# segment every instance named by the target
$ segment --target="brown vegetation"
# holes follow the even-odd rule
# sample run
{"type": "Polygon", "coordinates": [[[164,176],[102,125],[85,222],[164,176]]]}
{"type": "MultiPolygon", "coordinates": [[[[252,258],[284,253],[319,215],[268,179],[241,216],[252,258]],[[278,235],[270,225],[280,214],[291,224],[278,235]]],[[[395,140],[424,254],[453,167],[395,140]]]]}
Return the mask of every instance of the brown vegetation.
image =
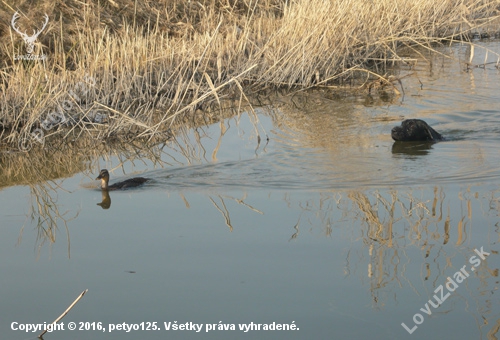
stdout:
{"type": "MultiPolygon", "coordinates": [[[[123,135],[144,138],[155,138],[189,115],[207,114],[220,106],[223,98],[232,98],[241,103],[252,93],[270,87],[304,87],[338,84],[358,74],[373,77],[371,70],[389,61],[403,61],[398,55],[398,47],[405,45],[430,45],[438,41],[449,41],[490,25],[498,16],[498,1],[375,0],[371,1],[343,0],[266,0],[256,1],[216,0],[194,1],[163,0],[155,1],[109,0],[31,1],[3,0],[0,4],[0,145],[25,151],[52,140],[73,140],[82,136],[105,139],[123,135]],[[16,27],[28,34],[42,27],[45,12],[51,20],[37,39],[33,55],[47,55],[45,60],[16,60],[16,56],[26,55],[26,46],[21,37],[9,24],[16,10],[20,14],[16,27]]],[[[380,76],[382,85],[387,85],[391,79],[380,76]]]]}

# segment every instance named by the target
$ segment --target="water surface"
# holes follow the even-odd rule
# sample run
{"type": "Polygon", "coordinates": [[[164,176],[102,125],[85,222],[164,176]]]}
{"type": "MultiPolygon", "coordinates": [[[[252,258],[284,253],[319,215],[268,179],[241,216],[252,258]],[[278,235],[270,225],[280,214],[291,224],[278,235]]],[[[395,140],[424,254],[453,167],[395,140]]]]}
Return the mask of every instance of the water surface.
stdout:
{"type": "MultiPolygon", "coordinates": [[[[411,75],[402,79],[405,94],[399,97],[359,96],[337,98],[324,89],[273,98],[273,105],[257,108],[256,115],[244,113],[215,125],[187,132],[166,145],[159,161],[146,158],[124,161],[121,154],[90,160],[86,170],[69,177],[35,185],[6,187],[0,192],[1,236],[0,247],[1,293],[0,330],[7,339],[34,339],[37,334],[11,330],[11,323],[51,323],[85,288],[90,290],[62,321],[66,322],[92,322],[137,324],[157,321],[160,331],[103,332],[96,330],[59,331],[46,335],[45,339],[324,339],[328,338],[379,339],[429,338],[496,339],[500,325],[498,290],[499,167],[500,117],[499,71],[492,65],[466,71],[467,47],[457,46],[419,61],[415,68],[403,67],[394,69],[398,76],[411,75]],[[423,118],[448,139],[444,143],[396,145],[390,138],[390,130],[404,118],[423,118]],[[100,168],[108,168],[114,180],[139,174],[153,179],[143,187],[102,196],[93,181],[100,168]],[[435,290],[465,266],[469,276],[428,315],[421,311],[434,300],[435,290]],[[298,331],[239,331],[239,324],[296,324],[298,331]],[[204,324],[203,331],[165,331],[163,322],[204,324]],[[475,268],[469,260],[481,246],[489,255],[475,268]],[[236,330],[206,332],[206,324],[235,325],[236,330]],[[400,323],[415,327],[415,314],[419,324],[411,336],[400,323]],[[96,205],[104,199],[109,200],[104,207],[96,205]],[[58,228],[50,227],[50,217],[58,228]]],[[[499,53],[499,42],[479,42],[499,53]]],[[[480,49],[476,48],[477,63],[485,61],[480,49]]]]}

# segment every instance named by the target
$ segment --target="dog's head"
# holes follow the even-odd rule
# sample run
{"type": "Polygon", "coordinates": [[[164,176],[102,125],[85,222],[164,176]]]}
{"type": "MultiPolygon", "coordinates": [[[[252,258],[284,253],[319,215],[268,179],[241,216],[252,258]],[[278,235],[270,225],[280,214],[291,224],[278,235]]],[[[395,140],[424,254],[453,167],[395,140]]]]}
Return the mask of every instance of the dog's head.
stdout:
{"type": "Polygon", "coordinates": [[[396,141],[432,141],[441,140],[442,136],[429,126],[425,121],[418,119],[409,119],[402,121],[401,126],[397,126],[392,129],[391,134],[392,138],[396,141]]]}

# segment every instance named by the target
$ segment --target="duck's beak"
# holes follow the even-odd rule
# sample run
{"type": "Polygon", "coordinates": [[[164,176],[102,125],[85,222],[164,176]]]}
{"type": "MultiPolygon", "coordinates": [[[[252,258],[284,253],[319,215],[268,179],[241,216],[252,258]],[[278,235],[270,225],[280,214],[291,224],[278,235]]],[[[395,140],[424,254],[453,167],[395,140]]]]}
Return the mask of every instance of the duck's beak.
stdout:
{"type": "Polygon", "coordinates": [[[100,174],[96,179],[96,180],[101,179],[102,179],[102,175],[100,174]]]}

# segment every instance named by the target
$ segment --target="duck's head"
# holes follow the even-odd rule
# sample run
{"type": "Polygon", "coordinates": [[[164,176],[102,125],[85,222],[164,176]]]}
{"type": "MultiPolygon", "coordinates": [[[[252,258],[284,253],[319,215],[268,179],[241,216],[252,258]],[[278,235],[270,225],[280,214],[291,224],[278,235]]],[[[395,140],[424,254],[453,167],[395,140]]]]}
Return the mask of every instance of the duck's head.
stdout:
{"type": "Polygon", "coordinates": [[[96,179],[96,180],[99,179],[109,179],[109,173],[107,169],[102,169],[99,174],[99,175],[96,179]]]}
{"type": "Polygon", "coordinates": [[[96,180],[100,179],[101,181],[101,188],[103,189],[107,189],[108,185],[109,177],[109,173],[107,169],[102,169],[99,174],[99,175],[96,179],[96,180]]]}

